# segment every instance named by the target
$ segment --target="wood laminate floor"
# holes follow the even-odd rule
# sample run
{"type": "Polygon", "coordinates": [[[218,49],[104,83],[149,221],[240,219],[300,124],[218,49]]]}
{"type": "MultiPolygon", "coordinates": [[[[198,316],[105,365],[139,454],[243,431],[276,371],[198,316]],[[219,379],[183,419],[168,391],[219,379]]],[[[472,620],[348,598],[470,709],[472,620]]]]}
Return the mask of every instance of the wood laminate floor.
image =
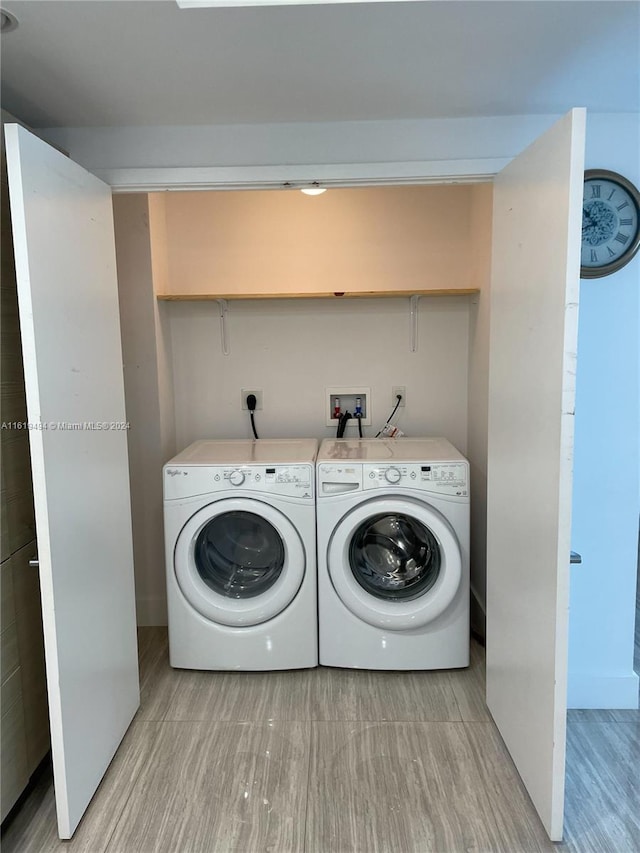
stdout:
{"type": "Polygon", "coordinates": [[[2,837],[2,853],[248,853],[533,853],[637,853],[640,849],[640,718],[637,712],[571,712],[569,718],[565,843],[550,844],[484,704],[484,654],[475,642],[468,670],[418,673],[388,673],[327,669],[277,673],[206,673],[171,670],[168,661],[166,629],[140,630],[141,707],[71,843],[57,840],[55,806],[50,772],[43,774],[2,837]]]}

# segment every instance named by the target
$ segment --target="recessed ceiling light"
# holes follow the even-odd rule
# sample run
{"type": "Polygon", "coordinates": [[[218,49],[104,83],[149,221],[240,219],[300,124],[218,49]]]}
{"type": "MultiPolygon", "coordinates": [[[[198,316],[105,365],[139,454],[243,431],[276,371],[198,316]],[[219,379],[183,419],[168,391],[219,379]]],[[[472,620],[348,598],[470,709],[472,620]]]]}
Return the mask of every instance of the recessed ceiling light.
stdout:
{"type": "Polygon", "coordinates": [[[0,9],[0,32],[4,34],[16,29],[18,26],[18,20],[14,15],[4,9],[0,9]]]}
{"type": "Polygon", "coordinates": [[[312,196],[319,195],[326,192],[326,187],[321,187],[317,181],[314,181],[310,186],[301,188],[301,192],[312,196]]]}

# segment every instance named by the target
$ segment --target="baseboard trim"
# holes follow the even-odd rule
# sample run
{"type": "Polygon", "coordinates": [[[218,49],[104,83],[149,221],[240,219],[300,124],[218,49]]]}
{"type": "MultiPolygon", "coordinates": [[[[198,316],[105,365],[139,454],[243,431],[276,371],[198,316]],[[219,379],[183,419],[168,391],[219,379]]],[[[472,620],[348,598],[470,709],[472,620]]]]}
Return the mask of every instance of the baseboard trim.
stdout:
{"type": "Polygon", "coordinates": [[[573,709],[635,709],[639,707],[639,675],[633,672],[626,676],[605,676],[586,673],[569,674],[567,707],[573,709]]]}

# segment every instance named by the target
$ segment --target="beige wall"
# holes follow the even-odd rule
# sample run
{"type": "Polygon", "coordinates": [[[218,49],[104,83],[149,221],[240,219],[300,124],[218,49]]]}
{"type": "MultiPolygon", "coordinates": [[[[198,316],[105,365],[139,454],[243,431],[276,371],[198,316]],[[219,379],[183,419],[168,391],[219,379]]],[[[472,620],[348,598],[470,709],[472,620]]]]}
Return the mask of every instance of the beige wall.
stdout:
{"type": "MultiPolygon", "coordinates": [[[[464,454],[467,441],[468,297],[442,297],[420,300],[418,350],[411,353],[409,298],[338,300],[282,300],[230,302],[228,318],[229,356],[222,355],[218,306],[207,302],[168,304],[173,354],[177,443],[180,448],[200,438],[238,438],[251,436],[247,412],[241,410],[241,388],[262,389],[265,407],[255,415],[260,437],[331,437],[336,430],[325,426],[325,388],[330,385],[371,387],[372,426],[365,429],[370,437],[383,425],[392,410],[392,385],[406,386],[407,407],[399,410],[393,422],[409,435],[446,435],[464,454]]],[[[357,435],[357,428],[350,425],[346,435],[357,435]]]]}
{"type": "Polygon", "coordinates": [[[163,440],[163,421],[171,423],[170,417],[161,418],[161,402],[158,355],[162,339],[156,332],[157,308],[153,288],[153,272],[149,225],[149,204],[147,195],[114,195],[114,215],[124,371],[126,412],[129,423],[128,438],[137,616],[138,624],[166,624],[166,599],[164,575],[164,558],[162,488],[162,467],[167,455],[167,448],[163,440]]]}
{"type": "Polygon", "coordinates": [[[279,191],[165,193],[170,288],[173,293],[251,293],[393,290],[469,287],[471,269],[469,264],[470,186],[435,186],[332,189],[320,196],[309,197],[297,190],[279,191]]]}
{"type": "Polygon", "coordinates": [[[168,252],[165,194],[148,194],[149,236],[151,255],[151,265],[153,296],[153,313],[154,313],[160,431],[160,442],[163,459],[167,459],[176,454],[175,409],[173,387],[173,369],[171,343],[169,325],[169,308],[167,304],[155,299],[155,293],[168,291],[168,252]]]}
{"type": "Polygon", "coordinates": [[[472,588],[471,615],[472,627],[483,636],[485,632],[486,598],[487,445],[488,415],[489,326],[490,318],[489,306],[491,267],[492,215],[493,184],[477,184],[471,190],[471,245],[470,252],[472,276],[470,285],[480,290],[480,295],[471,299],[469,352],[468,431],[468,456],[470,460],[471,476],[471,584],[472,588]]]}

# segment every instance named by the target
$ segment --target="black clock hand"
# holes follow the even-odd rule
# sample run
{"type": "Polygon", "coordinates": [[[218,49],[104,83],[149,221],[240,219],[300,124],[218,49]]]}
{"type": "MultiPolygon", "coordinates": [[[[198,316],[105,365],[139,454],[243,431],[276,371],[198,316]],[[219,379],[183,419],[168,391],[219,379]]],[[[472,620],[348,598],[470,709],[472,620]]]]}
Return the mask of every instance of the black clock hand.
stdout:
{"type": "Polygon", "coordinates": [[[594,221],[589,214],[589,212],[583,207],[583,218],[582,231],[583,235],[594,229],[595,225],[594,221]]]}

